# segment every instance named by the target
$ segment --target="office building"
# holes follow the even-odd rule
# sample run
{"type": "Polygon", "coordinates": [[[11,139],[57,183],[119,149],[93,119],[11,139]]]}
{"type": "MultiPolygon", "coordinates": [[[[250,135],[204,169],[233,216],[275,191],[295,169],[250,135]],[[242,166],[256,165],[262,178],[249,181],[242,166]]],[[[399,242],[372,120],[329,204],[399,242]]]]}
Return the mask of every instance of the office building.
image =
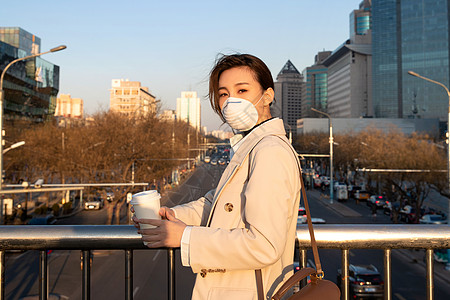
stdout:
{"type": "Polygon", "coordinates": [[[176,111],[177,119],[185,121],[197,130],[201,130],[201,108],[200,99],[197,95],[197,92],[193,91],[185,91],[181,93],[181,97],[177,99],[177,107],[176,111]]]}
{"type": "Polygon", "coordinates": [[[275,84],[275,102],[273,110],[274,111],[274,115],[279,116],[283,119],[285,126],[286,132],[294,132],[296,127],[297,119],[301,118],[302,100],[302,90],[304,87],[303,76],[295,67],[289,59],[277,76],[275,84]]]}
{"type": "MultiPolygon", "coordinates": [[[[35,122],[41,122],[53,116],[55,112],[57,95],[59,88],[59,66],[53,64],[39,57],[35,57],[24,61],[20,61],[12,65],[7,71],[4,77],[3,87],[4,93],[4,116],[5,120],[27,120],[35,122]]],[[[4,68],[13,60],[30,55],[40,53],[40,38],[18,27],[0,27],[0,71],[3,72],[4,68]]]]}
{"type": "Polygon", "coordinates": [[[112,79],[112,87],[110,91],[110,110],[131,117],[145,116],[156,112],[156,104],[155,97],[149,91],[148,87],[143,87],[139,81],[132,81],[120,79],[112,79]]]}
{"type": "Polygon", "coordinates": [[[442,87],[407,74],[409,70],[449,86],[449,21],[450,13],[448,1],[442,0],[378,0],[372,2],[373,70],[373,96],[374,116],[380,118],[439,118],[444,126],[447,120],[448,106],[448,95],[442,87]]]}
{"type": "Polygon", "coordinates": [[[331,54],[331,51],[321,51],[315,57],[315,64],[306,68],[303,72],[306,78],[305,87],[302,92],[301,111],[301,117],[304,118],[316,116],[316,113],[310,110],[313,108],[326,112],[328,99],[328,71],[327,67],[323,65],[323,61],[331,54]]]}
{"type": "Polygon", "coordinates": [[[366,0],[360,3],[359,9],[353,11],[350,15],[350,38],[335,50],[331,54],[323,63],[328,69],[328,96],[327,111],[331,117],[340,118],[348,118],[373,117],[372,96],[372,58],[371,54],[372,44],[370,23],[371,1],[366,0]]]}
{"type": "Polygon", "coordinates": [[[169,122],[173,122],[177,120],[176,113],[176,111],[174,110],[164,110],[160,113],[159,118],[160,120],[169,122]]]}
{"type": "Polygon", "coordinates": [[[72,98],[70,94],[60,94],[60,95],[57,99],[56,109],[55,114],[56,117],[60,117],[78,119],[82,119],[83,117],[83,100],[80,98],[72,98]]]}

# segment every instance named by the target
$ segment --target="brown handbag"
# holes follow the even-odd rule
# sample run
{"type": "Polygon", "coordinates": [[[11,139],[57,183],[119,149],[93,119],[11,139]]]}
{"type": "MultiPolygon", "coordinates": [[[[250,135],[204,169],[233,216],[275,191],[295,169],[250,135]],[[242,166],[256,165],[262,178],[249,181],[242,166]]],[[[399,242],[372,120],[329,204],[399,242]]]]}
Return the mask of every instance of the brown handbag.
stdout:
{"type": "MultiPolygon", "coordinates": [[[[304,300],[308,299],[315,300],[340,300],[340,290],[337,285],[330,281],[323,279],[324,275],[319,258],[318,250],[314,235],[310,212],[302,176],[300,176],[301,187],[307,218],[307,222],[311,240],[311,244],[316,267],[315,269],[309,267],[303,268],[290,277],[276,292],[272,297],[273,300],[278,300],[297,283],[308,276],[310,276],[311,281],[306,286],[302,288],[296,293],[292,295],[287,299],[292,300],[304,300]]],[[[261,270],[256,270],[257,283],[258,289],[258,299],[261,300],[265,299],[263,289],[261,270]]]]}

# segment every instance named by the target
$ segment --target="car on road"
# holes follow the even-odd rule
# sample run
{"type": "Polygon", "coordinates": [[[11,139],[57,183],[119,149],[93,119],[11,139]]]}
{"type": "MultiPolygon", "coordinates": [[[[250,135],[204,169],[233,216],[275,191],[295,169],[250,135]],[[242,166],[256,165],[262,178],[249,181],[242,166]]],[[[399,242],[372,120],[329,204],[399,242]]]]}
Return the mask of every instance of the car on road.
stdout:
{"type": "Polygon", "coordinates": [[[316,176],[313,180],[314,188],[320,188],[322,185],[322,179],[321,181],[320,177],[316,176]]]}
{"type": "Polygon", "coordinates": [[[57,220],[53,214],[48,214],[50,215],[42,216],[38,216],[34,217],[28,221],[27,225],[53,225],[57,223],[57,220]]]}
{"type": "Polygon", "coordinates": [[[419,223],[422,224],[447,224],[448,222],[447,218],[443,217],[442,215],[434,214],[428,214],[423,216],[419,219],[419,223]]]}
{"type": "Polygon", "coordinates": [[[93,196],[95,197],[90,197],[84,204],[84,209],[86,210],[90,210],[94,209],[95,210],[99,210],[103,207],[104,203],[102,198],[99,196],[93,196]]]}
{"type": "Polygon", "coordinates": [[[115,195],[113,191],[109,190],[107,190],[106,193],[106,199],[108,202],[112,202],[114,199],[115,195]]]}
{"type": "Polygon", "coordinates": [[[210,163],[211,160],[210,156],[205,156],[204,161],[206,163],[210,163]]]}
{"type": "Polygon", "coordinates": [[[402,221],[406,223],[416,223],[416,209],[409,205],[405,205],[404,207],[400,209],[399,213],[400,221],[402,221]]]}
{"type": "Polygon", "coordinates": [[[322,186],[328,187],[330,184],[330,177],[326,176],[322,176],[320,177],[322,184],[322,186]]]}
{"type": "MultiPolygon", "coordinates": [[[[303,224],[307,224],[307,216],[305,215],[299,215],[298,218],[297,225],[303,224]]],[[[312,223],[315,224],[324,224],[327,222],[324,219],[320,218],[311,218],[312,223]]]]}
{"type": "MultiPolygon", "coordinates": [[[[350,297],[351,299],[370,298],[383,299],[384,295],[384,282],[381,275],[375,266],[371,265],[357,265],[349,264],[349,283],[350,297]]],[[[341,269],[338,269],[337,281],[337,285],[341,287],[342,279],[342,275],[341,269]]]]}
{"type": "Polygon", "coordinates": [[[368,200],[370,197],[370,193],[366,191],[360,190],[356,190],[355,194],[354,195],[355,200],[361,201],[364,200],[368,200]]]}
{"type": "Polygon", "coordinates": [[[337,200],[340,201],[346,201],[348,198],[348,188],[346,184],[341,182],[337,182],[334,184],[334,188],[337,200]]]}
{"type": "Polygon", "coordinates": [[[304,207],[300,206],[298,212],[298,216],[302,216],[306,215],[306,209],[304,207]]]}
{"type": "Polygon", "coordinates": [[[226,160],[224,158],[220,158],[218,161],[218,164],[221,165],[225,165],[226,164],[226,160]]]}
{"type": "Polygon", "coordinates": [[[213,165],[217,165],[217,159],[215,158],[211,160],[210,164],[213,165]]]}
{"type": "Polygon", "coordinates": [[[368,206],[373,206],[374,204],[377,208],[378,209],[383,209],[383,208],[386,203],[386,197],[385,197],[381,195],[373,195],[371,196],[370,196],[366,203],[367,203],[368,206]]]}

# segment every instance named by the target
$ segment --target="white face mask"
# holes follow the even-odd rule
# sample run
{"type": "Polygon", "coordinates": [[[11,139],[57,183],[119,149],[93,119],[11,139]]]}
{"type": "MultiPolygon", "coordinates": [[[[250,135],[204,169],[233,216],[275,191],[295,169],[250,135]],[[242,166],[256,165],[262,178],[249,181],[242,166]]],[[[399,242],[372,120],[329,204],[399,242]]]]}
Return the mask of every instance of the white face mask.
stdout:
{"type": "Polygon", "coordinates": [[[258,120],[258,113],[255,107],[260,101],[264,97],[264,93],[259,100],[254,104],[249,101],[245,99],[240,98],[230,97],[224,102],[222,110],[221,110],[224,117],[229,126],[236,130],[241,131],[246,131],[254,127],[258,120]]]}

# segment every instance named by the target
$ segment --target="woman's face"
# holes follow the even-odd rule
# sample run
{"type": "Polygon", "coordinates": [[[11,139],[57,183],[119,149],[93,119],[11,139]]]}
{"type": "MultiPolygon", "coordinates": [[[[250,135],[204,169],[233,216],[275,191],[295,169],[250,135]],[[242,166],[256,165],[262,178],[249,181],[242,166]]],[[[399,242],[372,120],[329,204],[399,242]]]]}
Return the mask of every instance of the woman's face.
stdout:
{"type": "Polygon", "coordinates": [[[219,88],[218,92],[220,109],[222,109],[225,101],[230,97],[234,97],[247,100],[254,104],[259,116],[257,124],[271,117],[269,106],[273,99],[273,89],[270,88],[266,91],[264,91],[259,82],[255,78],[253,71],[249,67],[242,67],[237,67],[229,69],[223,72],[222,73],[219,78],[219,88]],[[261,101],[257,101],[261,99],[261,101]]]}

